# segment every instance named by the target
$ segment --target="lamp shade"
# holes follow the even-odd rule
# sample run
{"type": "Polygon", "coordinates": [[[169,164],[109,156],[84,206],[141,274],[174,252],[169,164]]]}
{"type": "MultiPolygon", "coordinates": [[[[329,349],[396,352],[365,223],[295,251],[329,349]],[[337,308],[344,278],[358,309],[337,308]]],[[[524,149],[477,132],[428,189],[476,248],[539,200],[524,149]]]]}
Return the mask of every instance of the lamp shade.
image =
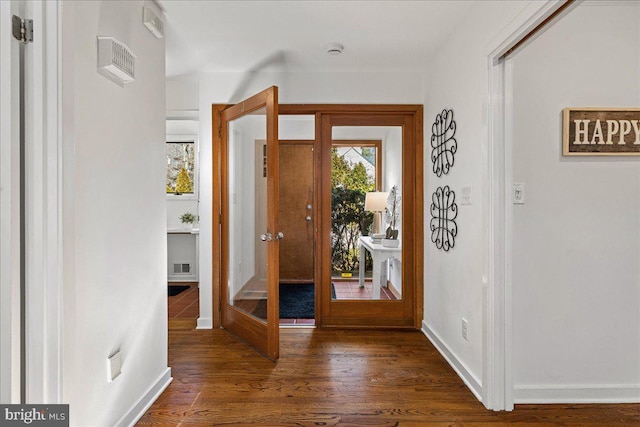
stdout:
{"type": "Polygon", "coordinates": [[[381,212],[385,210],[387,203],[388,192],[367,192],[365,199],[365,207],[364,207],[366,211],[377,212],[381,212]]]}

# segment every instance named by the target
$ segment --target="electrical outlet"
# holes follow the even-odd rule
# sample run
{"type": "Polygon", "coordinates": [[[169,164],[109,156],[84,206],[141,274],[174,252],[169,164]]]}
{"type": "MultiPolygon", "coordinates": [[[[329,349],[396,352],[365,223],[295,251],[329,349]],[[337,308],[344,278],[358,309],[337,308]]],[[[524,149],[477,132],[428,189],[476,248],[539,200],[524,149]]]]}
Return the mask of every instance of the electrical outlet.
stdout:
{"type": "Polygon", "coordinates": [[[469,341],[469,323],[466,319],[462,318],[462,337],[467,341],[469,341]]]}
{"type": "Polygon", "coordinates": [[[118,350],[108,357],[107,365],[108,373],[108,381],[111,382],[117,378],[121,373],[121,354],[120,350],[118,350]]]}

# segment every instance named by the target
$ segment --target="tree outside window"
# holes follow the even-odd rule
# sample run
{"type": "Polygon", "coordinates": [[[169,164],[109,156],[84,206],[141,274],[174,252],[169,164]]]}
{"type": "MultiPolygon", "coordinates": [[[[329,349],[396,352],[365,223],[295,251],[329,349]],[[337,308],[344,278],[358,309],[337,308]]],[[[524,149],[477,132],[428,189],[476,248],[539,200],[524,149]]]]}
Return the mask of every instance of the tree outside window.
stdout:
{"type": "Polygon", "coordinates": [[[166,191],[167,194],[194,194],[195,170],[195,146],[194,142],[167,142],[167,160],[166,191]]]}
{"type": "MultiPolygon", "coordinates": [[[[364,210],[365,194],[371,191],[375,191],[375,149],[364,147],[351,147],[332,150],[332,219],[331,242],[332,269],[334,274],[357,271],[359,267],[359,245],[358,240],[361,235],[367,233],[373,219],[373,214],[364,210]],[[368,163],[373,172],[367,170],[366,163],[368,163]],[[352,152],[358,153],[355,157],[352,152]]],[[[366,264],[371,264],[370,258],[367,256],[366,264]]]]}

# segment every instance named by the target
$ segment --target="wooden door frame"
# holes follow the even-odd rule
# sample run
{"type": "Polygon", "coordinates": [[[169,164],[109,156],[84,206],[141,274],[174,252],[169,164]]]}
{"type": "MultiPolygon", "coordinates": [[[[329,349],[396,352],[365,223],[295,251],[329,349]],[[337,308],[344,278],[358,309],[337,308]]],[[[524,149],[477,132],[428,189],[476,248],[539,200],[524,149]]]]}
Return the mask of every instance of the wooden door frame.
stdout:
{"type": "MultiPolygon", "coordinates": [[[[537,32],[556,23],[555,17],[568,12],[581,3],[570,0],[547,0],[543,2],[531,2],[513,21],[498,34],[482,54],[486,58],[489,84],[487,90],[488,106],[486,163],[484,183],[488,191],[487,225],[488,230],[486,296],[483,306],[483,359],[481,388],[469,386],[471,390],[481,390],[474,393],[487,409],[512,411],[514,409],[512,355],[512,290],[511,257],[512,223],[511,186],[513,180],[511,168],[511,117],[512,111],[510,74],[506,68],[506,56],[522,45],[537,32]]],[[[467,384],[474,384],[461,375],[467,384]]]]}
{"type": "Polygon", "coordinates": [[[343,126],[393,126],[402,128],[402,194],[403,202],[402,217],[403,231],[402,266],[403,298],[399,300],[333,300],[328,292],[332,280],[331,254],[330,230],[331,226],[331,168],[326,166],[322,170],[322,195],[321,234],[322,250],[320,254],[323,264],[321,279],[323,291],[321,297],[322,307],[320,324],[325,327],[371,328],[376,327],[407,329],[419,329],[422,321],[423,291],[422,273],[424,246],[422,237],[423,233],[423,143],[420,125],[416,123],[416,115],[398,113],[392,114],[347,112],[323,114],[321,125],[323,152],[322,162],[329,165],[331,161],[330,148],[333,144],[332,128],[343,126]]]}
{"type": "MultiPolygon", "coordinates": [[[[320,174],[323,168],[321,153],[322,133],[322,116],[329,114],[349,115],[362,117],[371,116],[402,116],[409,125],[402,132],[410,135],[415,144],[411,167],[414,175],[412,179],[414,183],[412,198],[414,204],[413,221],[414,242],[412,251],[407,251],[406,255],[411,258],[413,267],[409,273],[414,283],[413,321],[411,325],[387,325],[390,327],[420,329],[423,317],[424,273],[424,243],[423,190],[424,186],[423,153],[423,106],[418,104],[371,104],[367,105],[353,104],[279,104],[279,115],[315,115],[315,131],[314,160],[317,166],[314,179],[316,195],[322,195],[320,174]]],[[[213,328],[221,327],[221,273],[222,269],[221,256],[221,230],[222,208],[221,188],[223,169],[221,146],[221,113],[231,105],[225,104],[212,104],[212,180],[213,184],[212,205],[212,234],[213,306],[213,328]]],[[[321,308],[322,286],[316,286],[316,326],[324,326],[321,308]]],[[[318,255],[323,253],[323,243],[319,237],[323,231],[323,227],[316,222],[314,249],[318,255]]],[[[314,212],[315,218],[320,218],[319,214],[323,211],[323,197],[316,197],[314,212]]],[[[322,277],[321,262],[314,264],[314,277],[322,277]]]]}

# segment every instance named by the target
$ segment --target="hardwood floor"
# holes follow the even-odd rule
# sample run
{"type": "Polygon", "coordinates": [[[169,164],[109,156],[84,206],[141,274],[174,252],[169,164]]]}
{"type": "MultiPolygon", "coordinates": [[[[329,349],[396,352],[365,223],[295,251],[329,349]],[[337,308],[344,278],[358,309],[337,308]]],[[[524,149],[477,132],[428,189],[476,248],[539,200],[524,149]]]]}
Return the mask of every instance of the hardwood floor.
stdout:
{"type": "MultiPolygon", "coordinates": [[[[372,288],[373,284],[368,277],[365,282],[365,287],[361,288],[358,281],[351,280],[351,282],[333,278],[332,281],[336,294],[336,299],[341,300],[351,300],[355,299],[360,300],[369,300],[373,299],[372,294],[372,288]]],[[[381,286],[380,299],[383,300],[394,300],[398,299],[391,290],[386,286],[381,286]]]]}
{"type": "Polygon", "coordinates": [[[640,405],[519,405],[512,413],[487,411],[476,399],[428,341],[421,332],[353,331],[310,329],[295,330],[285,329],[280,331],[281,357],[277,363],[272,363],[223,330],[194,330],[195,319],[169,319],[169,364],[172,368],[173,382],[139,421],[138,425],[189,426],[235,425],[280,426],[495,426],[516,424],[530,426],[621,426],[640,425],[640,405]]]}
{"type": "Polygon", "coordinates": [[[168,296],[168,318],[186,318],[197,319],[199,315],[199,290],[197,282],[172,282],[168,285],[186,285],[190,288],[174,296],[168,296]]]}

